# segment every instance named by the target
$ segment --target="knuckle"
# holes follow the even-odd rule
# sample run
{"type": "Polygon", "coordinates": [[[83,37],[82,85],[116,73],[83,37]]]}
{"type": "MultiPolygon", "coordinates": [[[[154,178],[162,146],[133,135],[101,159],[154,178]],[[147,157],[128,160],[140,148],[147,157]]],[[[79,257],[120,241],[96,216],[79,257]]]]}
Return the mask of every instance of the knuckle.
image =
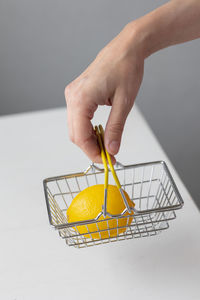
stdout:
{"type": "Polygon", "coordinates": [[[80,98],[81,94],[75,83],[76,82],[72,82],[65,87],[64,95],[65,93],[66,102],[69,104],[73,104],[74,102],[78,102],[80,98]]]}
{"type": "Polygon", "coordinates": [[[81,138],[77,136],[75,135],[77,134],[70,134],[69,136],[72,143],[76,145],[81,148],[83,141],[82,143],[82,138],[81,138]]]}
{"type": "Polygon", "coordinates": [[[71,87],[69,83],[65,88],[64,94],[66,95],[64,96],[68,96],[69,93],[71,88],[71,87]]]}
{"type": "Polygon", "coordinates": [[[67,104],[69,100],[69,96],[70,94],[71,88],[70,84],[66,86],[64,92],[65,97],[67,104]]]}
{"type": "Polygon", "coordinates": [[[122,122],[118,121],[119,122],[111,123],[109,126],[109,132],[112,134],[116,135],[122,132],[123,130],[124,124],[123,126],[122,122]]]}
{"type": "Polygon", "coordinates": [[[80,137],[76,137],[74,141],[77,146],[83,150],[85,147],[86,141],[84,140],[80,137]]]}
{"type": "Polygon", "coordinates": [[[82,90],[75,90],[71,91],[70,96],[69,98],[68,96],[68,105],[69,103],[72,107],[76,108],[79,108],[82,104],[86,98],[87,96],[86,92],[85,91],[81,89],[82,90]]]}
{"type": "Polygon", "coordinates": [[[133,104],[133,99],[130,97],[124,97],[123,102],[124,102],[124,106],[129,110],[132,108],[133,104]]]}
{"type": "Polygon", "coordinates": [[[85,139],[78,137],[77,136],[76,143],[79,147],[83,149],[85,146],[88,140],[89,139],[85,139]]]}
{"type": "Polygon", "coordinates": [[[88,86],[84,85],[84,82],[80,81],[74,80],[65,87],[65,91],[64,91],[66,102],[69,105],[75,108],[78,106],[81,106],[84,102],[88,102],[89,97],[90,99],[90,93],[91,95],[90,89],[88,86]]]}
{"type": "Polygon", "coordinates": [[[90,142],[91,138],[91,136],[86,137],[84,138],[79,135],[80,136],[77,136],[75,141],[76,145],[78,145],[82,150],[83,148],[83,150],[88,148],[88,143],[90,142]]]}

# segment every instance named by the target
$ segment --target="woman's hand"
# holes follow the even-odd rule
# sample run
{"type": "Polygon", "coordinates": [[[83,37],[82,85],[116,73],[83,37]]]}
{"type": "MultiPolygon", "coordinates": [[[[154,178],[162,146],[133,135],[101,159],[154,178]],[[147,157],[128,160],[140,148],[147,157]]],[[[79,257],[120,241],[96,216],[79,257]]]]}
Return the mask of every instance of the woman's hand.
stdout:
{"type": "Polygon", "coordinates": [[[144,58],[159,50],[172,45],[185,42],[200,37],[200,0],[172,0],[144,16],[128,24],[116,38],[112,41],[98,54],[96,58],[86,70],[75,80],[66,87],[65,94],[67,105],[69,133],[71,140],[81,148],[89,157],[93,162],[101,162],[99,150],[91,123],[94,113],[99,105],[111,105],[112,107],[107,123],[105,131],[105,144],[108,151],[114,156],[119,150],[121,138],[126,118],[132,107],[140,86],[143,76],[144,58]]]}
{"type": "Polygon", "coordinates": [[[91,122],[93,116],[99,105],[107,105],[112,106],[105,130],[105,145],[108,151],[112,156],[113,162],[115,161],[114,156],[119,150],[122,134],[126,119],[133,105],[142,81],[143,75],[144,58],[142,46],[141,37],[137,32],[136,27],[134,23],[129,23],[115,39],[114,39],[98,54],[96,58],[83,73],[66,87],[65,94],[67,105],[68,124],[70,139],[84,151],[93,162],[101,163],[100,153],[95,134],[91,122]]]}

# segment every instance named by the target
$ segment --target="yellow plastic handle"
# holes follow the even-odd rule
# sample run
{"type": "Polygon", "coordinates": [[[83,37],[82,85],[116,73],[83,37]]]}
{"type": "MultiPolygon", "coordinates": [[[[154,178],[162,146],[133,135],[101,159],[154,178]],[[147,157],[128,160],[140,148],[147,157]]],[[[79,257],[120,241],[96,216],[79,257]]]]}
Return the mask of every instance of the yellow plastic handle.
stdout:
{"type": "Polygon", "coordinates": [[[108,169],[106,155],[104,151],[103,141],[97,126],[95,126],[95,132],[97,136],[98,141],[101,153],[101,156],[104,167],[105,173],[104,184],[104,188],[107,189],[108,187],[108,169]]]}
{"type": "Polygon", "coordinates": [[[121,184],[120,183],[117,175],[114,169],[111,159],[110,155],[106,149],[105,147],[104,140],[104,131],[102,125],[99,125],[99,128],[101,135],[104,147],[107,159],[108,162],[112,173],[114,179],[119,190],[121,188],[121,184]]]}

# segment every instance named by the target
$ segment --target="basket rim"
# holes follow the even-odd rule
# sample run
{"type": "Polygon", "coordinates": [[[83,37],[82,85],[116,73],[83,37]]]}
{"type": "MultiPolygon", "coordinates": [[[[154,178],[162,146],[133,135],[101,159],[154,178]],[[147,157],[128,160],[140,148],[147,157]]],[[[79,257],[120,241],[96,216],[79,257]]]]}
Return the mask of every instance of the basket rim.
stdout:
{"type": "MultiPolygon", "coordinates": [[[[142,163],[128,165],[124,165],[120,164],[120,168],[116,169],[119,171],[120,170],[133,168],[137,168],[150,165],[156,165],[161,164],[166,172],[173,188],[176,196],[178,200],[179,204],[168,206],[161,208],[144,210],[137,214],[134,213],[133,217],[141,216],[144,215],[152,213],[168,211],[175,210],[182,208],[184,204],[184,202],[175,182],[173,178],[165,161],[161,160],[157,161],[142,163]]],[[[43,185],[46,203],[49,221],[49,222],[53,227],[57,229],[61,229],[74,226],[90,224],[102,221],[103,220],[90,219],[92,220],[79,221],[71,223],[65,223],[57,225],[54,225],[52,221],[51,212],[49,202],[48,200],[47,185],[50,182],[58,180],[63,180],[63,179],[76,177],[83,176],[90,170],[92,166],[96,166],[92,163],[86,170],[82,172],[78,172],[64,175],[57,176],[45,178],[43,181],[43,185]]],[[[105,172],[104,171],[97,167],[98,172],[96,172],[96,174],[101,173],[105,172]]],[[[87,175],[92,175],[92,173],[91,173],[87,175]]],[[[124,216],[121,216],[117,218],[120,218],[124,216]]],[[[109,218],[107,220],[111,219],[113,218],[109,218]]]]}

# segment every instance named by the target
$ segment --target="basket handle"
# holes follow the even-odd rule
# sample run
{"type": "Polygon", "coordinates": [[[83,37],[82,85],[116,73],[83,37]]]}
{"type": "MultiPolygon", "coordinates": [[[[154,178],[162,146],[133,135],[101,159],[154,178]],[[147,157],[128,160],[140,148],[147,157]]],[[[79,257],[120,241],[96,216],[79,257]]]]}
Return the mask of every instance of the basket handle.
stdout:
{"type": "Polygon", "coordinates": [[[104,167],[105,178],[104,181],[104,197],[103,216],[106,217],[106,215],[114,216],[107,212],[107,198],[108,178],[108,169],[107,162],[108,162],[111,172],[115,181],[116,185],[119,190],[122,197],[125,205],[126,207],[124,211],[121,213],[124,214],[127,210],[130,214],[132,211],[132,210],[129,205],[126,198],[117,175],[113,166],[110,155],[105,147],[104,140],[104,131],[102,125],[98,125],[100,126],[95,126],[95,128],[94,129],[97,136],[98,141],[101,153],[102,160],[104,167]]]}

